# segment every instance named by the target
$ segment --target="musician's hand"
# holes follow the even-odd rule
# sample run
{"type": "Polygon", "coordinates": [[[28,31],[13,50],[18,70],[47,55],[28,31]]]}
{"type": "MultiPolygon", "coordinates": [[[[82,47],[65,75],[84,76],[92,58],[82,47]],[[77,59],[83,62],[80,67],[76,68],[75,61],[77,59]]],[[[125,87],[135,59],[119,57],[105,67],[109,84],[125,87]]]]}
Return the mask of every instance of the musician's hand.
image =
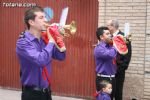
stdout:
{"type": "Polygon", "coordinates": [[[107,37],[106,42],[109,44],[113,44],[113,43],[112,39],[108,38],[107,37]]]}
{"type": "Polygon", "coordinates": [[[50,43],[54,43],[54,40],[50,39],[49,42],[50,43]]]}
{"type": "Polygon", "coordinates": [[[109,45],[113,46],[113,40],[110,40],[109,43],[109,45]]]}
{"type": "Polygon", "coordinates": [[[53,38],[51,36],[49,39],[49,42],[54,43],[55,43],[53,38]]]}
{"type": "Polygon", "coordinates": [[[49,32],[46,32],[49,40],[49,42],[54,43],[54,39],[52,37],[49,32]]]}

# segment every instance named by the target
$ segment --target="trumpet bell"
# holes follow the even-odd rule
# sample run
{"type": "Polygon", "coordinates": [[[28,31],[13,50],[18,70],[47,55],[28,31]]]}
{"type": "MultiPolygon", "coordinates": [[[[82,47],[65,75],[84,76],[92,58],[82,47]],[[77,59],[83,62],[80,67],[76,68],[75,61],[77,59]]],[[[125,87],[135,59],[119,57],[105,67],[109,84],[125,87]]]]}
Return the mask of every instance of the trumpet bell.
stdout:
{"type": "MultiPolygon", "coordinates": [[[[71,24],[67,25],[62,26],[64,27],[62,28],[67,29],[71,32],[69,33],[73,35],[74,33],[75,35],[76,30],[77,30],[76,26],[76,22],[74,21],[72,21],[71,24]]],[[[65,34],[64,32],[63,34],[65,34]]]]}
{"type": "Polygon", "coordinates": [[[76,31],[77,30],[75,21],[72,21],[70,25],[70,31],[73,35],[76,31]]]}

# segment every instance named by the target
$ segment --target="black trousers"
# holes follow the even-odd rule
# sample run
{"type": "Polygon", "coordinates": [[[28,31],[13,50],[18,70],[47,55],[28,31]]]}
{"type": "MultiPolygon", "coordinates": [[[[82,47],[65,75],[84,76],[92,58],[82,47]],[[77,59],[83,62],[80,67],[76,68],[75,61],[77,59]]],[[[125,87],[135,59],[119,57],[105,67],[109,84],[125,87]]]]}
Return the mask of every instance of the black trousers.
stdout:
{"type": "Polygon", "coordinates": [[[105,80],[111,83],[112,85],[112,92],[110,96],[111,98],[111,100],[113,100],[113,99],[115,96],[116,86],[116,82],[115,77],[106,77],[96,76],[96,90],[99,91],[100,91],[100,88],[99,83],[104,80],[105,80]]]}
{"type": "Polygon", "coordinates": [[[32,89],[27,89],[23,88],[22,91],[21,100],[52,100],[50,88],[49,91],[39,91],[32,89]]]}
{"type": "Polygon", "coordinates": [[[125,77],[125,71],[121,71],[117,73],[115,77],[116,79],[116,87],[115,100],[122,100],[123,88],[125,77]]]}

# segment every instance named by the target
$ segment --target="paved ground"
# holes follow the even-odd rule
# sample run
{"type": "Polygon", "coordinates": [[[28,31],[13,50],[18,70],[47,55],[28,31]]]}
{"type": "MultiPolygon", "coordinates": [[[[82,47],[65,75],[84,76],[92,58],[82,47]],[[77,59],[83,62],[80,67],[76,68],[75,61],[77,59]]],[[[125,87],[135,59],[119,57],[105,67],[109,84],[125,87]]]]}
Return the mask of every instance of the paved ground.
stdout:
{"type": "MultiPolygon", "coordinates": [[[[20,97],[21,99],[20,95],[21,97],[21,91],[17,91],[5,89],[1,89],[0,87],[0,100],[21,100],[20,97]]],[[[53,100],[86,100],[84,99],[70,98],[68,97],[54,96],[52,96],[53,100]]]]}

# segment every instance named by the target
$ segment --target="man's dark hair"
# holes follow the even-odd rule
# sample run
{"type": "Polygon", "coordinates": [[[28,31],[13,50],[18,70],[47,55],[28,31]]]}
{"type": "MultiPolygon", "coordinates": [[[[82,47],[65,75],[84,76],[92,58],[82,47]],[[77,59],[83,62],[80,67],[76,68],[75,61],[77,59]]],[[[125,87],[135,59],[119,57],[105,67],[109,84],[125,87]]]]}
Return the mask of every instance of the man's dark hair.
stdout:
{"type": "Polygon", "coordinates": [[[28,29],[30,29],[30,24],[27,22],[30,20],[34,20],[36,16],[35,13],[36,12],[44,12],[43,8],[39,7],[40,6],[36,6],[34,7],[29,9],[25,11],[24,17],[24,21],[27,26],[28,29]]]}
{"type": "Polygon", "coordinates": [[[100,35],[103,35],[104,31],[105,30],[109,30],[107,27],[103,26],[101,27],[99,27],[96,32],[97,39],[100,40],[100,35]]]}

